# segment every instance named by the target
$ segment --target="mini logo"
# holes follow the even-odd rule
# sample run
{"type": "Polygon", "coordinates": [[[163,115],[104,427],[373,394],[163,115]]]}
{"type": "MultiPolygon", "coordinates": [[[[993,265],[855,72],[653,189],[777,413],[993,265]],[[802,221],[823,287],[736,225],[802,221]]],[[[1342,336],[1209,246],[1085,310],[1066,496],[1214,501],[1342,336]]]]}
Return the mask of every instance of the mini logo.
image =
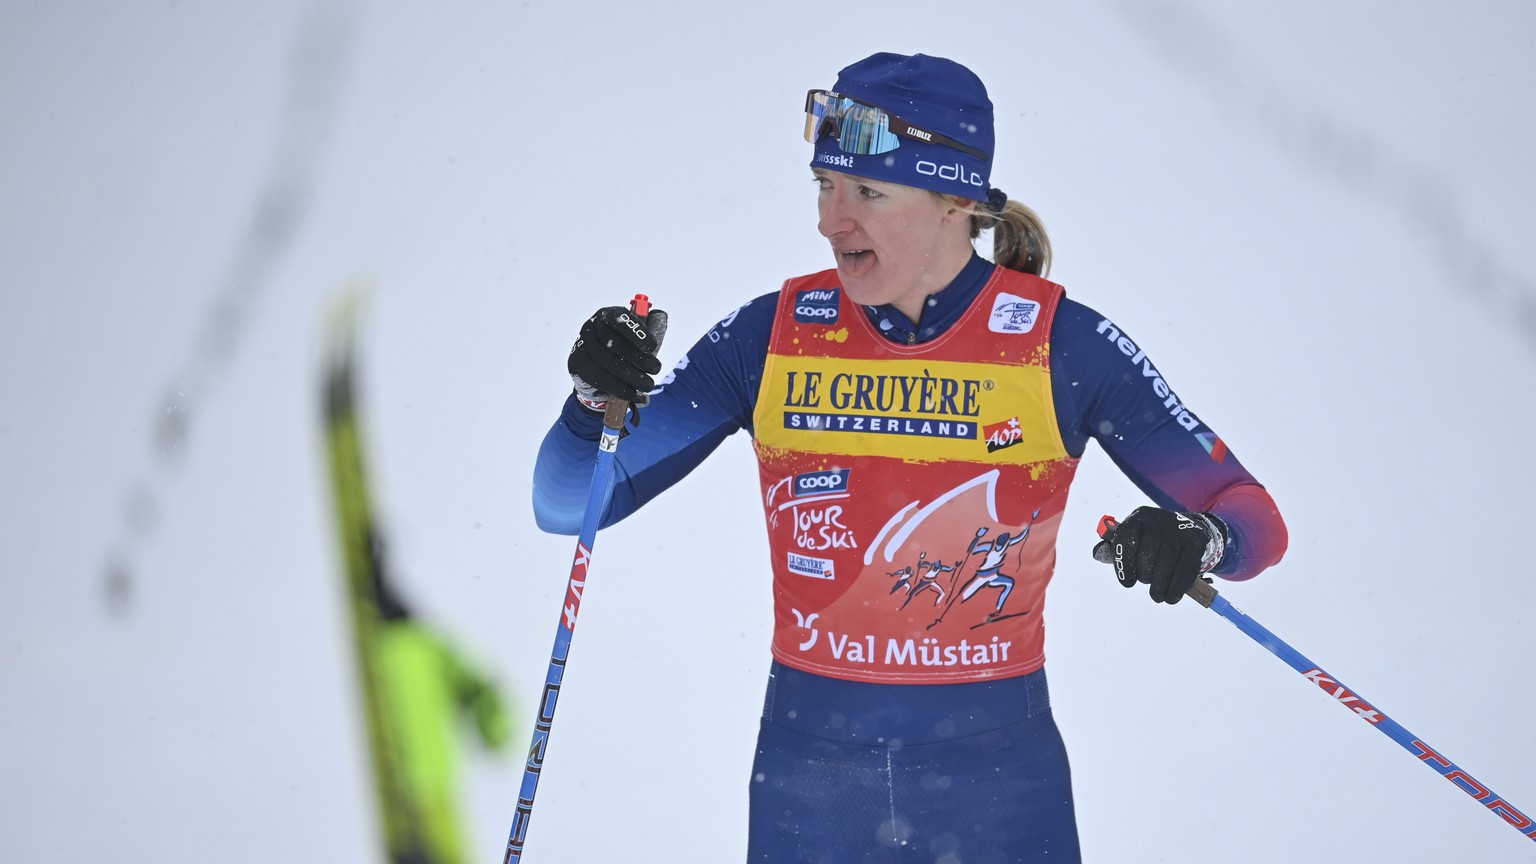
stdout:
{"type": "Polygon", "coordinates": [[[796,292],[794,318],[797,323],[810,324],[832,325],[837,323],[839,315],[839,303],[840,289],[814,289],[796,292]]]}
{"type": "Polygon", "coordinates": [[[803,498],[847,492],[849,479],[850,469],[834,469],[795,475],[792,484],[792,495],[796,498],[803,498]]]}
{"type": "Polygon", "coordinates": [[[821,579],[830,580],[835,579],[834,564],[832,560],[797,554],[790,551],[787,555],[788,569],[793,573],[804,576],[821,579]]]}
{"type": "Polygon", "coordinates": [[[1001,293],[995,301],[989,320],[989,329],[994,332],[1005,333],[1029,333],[1036,323],[1040,307],[1038,302],[1028,300],[1006,293],[1001,293]]]}
{"type": "Polygon", "coordinates": [[[1001,422],[983,427],[983,438],[986,443],[988,452],[994,452],[1021,443],[1024,438],[1019,419],[1015,416],[1001,422]]]}

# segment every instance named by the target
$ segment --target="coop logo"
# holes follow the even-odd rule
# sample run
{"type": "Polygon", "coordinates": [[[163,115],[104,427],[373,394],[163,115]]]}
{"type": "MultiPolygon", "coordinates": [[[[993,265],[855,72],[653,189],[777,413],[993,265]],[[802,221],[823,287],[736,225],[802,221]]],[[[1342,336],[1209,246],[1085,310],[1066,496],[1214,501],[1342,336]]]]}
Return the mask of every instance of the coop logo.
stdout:
{"type": "Polygon", "coordinates": [[[850,469],[833,469],[795,475],[792,482],[792,496],[797,499],[843,493],[847,493],[850,469]]]}
{"type": "Polygon", "coordinates": [[[840,289],[814,289],[795,292],[794,318],[797,323],[832,325],[837,323],[839,314],[839,303],[840,289]]]}
{"type": "Polygon", "coordinates": [[[989,331],[1000,333],[1029,333],[1035,325],[1041,304],[1007,293],[1001,293],[994,302],[989,321],[989,331]]]}
{"type": "Polygon", "coordinates": [[[982,431],[988,452],[994,452],[1021,443],[1023,439],[1023,433],[1020,422],[1016,416],[1001,422],[983,427],[982,431]]]}
{"type": "Polygon", "coordinates": [[[832,560],[789,552],[787,556],[787,568],[792,573],[813,578],[829,580],[835,579],[834,563],[832,560]]]}

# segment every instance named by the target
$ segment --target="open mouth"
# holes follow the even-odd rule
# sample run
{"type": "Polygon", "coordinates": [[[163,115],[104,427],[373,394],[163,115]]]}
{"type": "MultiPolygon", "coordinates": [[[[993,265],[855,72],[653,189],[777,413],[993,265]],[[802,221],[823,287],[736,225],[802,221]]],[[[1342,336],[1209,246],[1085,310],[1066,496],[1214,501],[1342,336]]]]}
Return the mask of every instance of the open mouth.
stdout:
{"type": "Polygon", "coordinates": [[[871,273],[877,260],[876,255],[871,249],[853,249],[838,252],[836,256],[838,270],[844,279],[854,279],[861,278],[871,273]]]}

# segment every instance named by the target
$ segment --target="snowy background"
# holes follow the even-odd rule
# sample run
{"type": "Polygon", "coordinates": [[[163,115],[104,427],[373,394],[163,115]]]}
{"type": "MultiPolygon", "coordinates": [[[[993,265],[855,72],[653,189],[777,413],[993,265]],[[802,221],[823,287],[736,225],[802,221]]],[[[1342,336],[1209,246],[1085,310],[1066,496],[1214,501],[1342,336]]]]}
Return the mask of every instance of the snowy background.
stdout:
{"type": "MultiPolygon", "coordinates": [[[[1521,551],[1536,483],[1536,264],[1528,255],[1536,228],[1536,9],[1522,2],[1408,3],[885,2],[860,13],[838,4],[390,3],[8,2],[0,6],[0,840],[7,861],[380,861],[325,474],[318,404],[319,347],[327,310],[348,283],[371,281],[361,368],[373,479],[404,593],[505,682],[520,723],[509,755],[467,754],[467,816],[481,860],[500,860],[521,775],[521,754],[555,628],[573,541],[534,529],[528,487],[536,446],[568,388],[562,360],[584,315],[644,290],[673,315],[668,361],[739,303],[831,262],[818,234],[801,115],[803,92],[878,49],[952,56],[979,72],[998,107],[997,185],[1040,210],[1056,246],[1055,279],[1123,326],[1281,503],[1293,541],[1282,565],[1224,595],[1525,811],[1536,816],[1536,731],[1529,692],[1536,569],[1521,551]]],[[[1089,861],[1536,860],[1536,848],[1212,613],[1123,591],[1088,555],[1096,519],[1143,502],[1097,450],[1089,451],[1068,512],[1048,616],[1052,698],[1072,758],[1083,847],[1089,861]]],[[[742,860],[749,770],[767,665],[771,603],[750,446],[741,435],[651,508],[600,536],[529,840],[529,862],[742,860]]]]}

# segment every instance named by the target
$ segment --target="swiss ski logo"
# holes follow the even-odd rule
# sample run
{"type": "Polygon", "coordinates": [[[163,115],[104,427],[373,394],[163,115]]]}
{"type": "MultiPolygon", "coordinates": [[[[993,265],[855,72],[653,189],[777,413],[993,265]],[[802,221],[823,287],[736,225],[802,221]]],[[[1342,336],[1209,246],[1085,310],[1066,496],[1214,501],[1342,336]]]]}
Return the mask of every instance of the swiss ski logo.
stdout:
{"type": "Polygon", "coordinates": [[[1028,333],[1034,328],[1040,308],[1040,303],[1005,293],[1000,293],[994,302],[989,321],[989,328],[992,332],[1005,333],[1028,333]]]}
{"type": "Polygon", "coordinates": [[[1019,419],[1015,416],[998,423],[984,426],[982,430],[983,436],[988,452],[995,452],[1022,442],[1023,434],[1019,419]]]}
{"type": "Polygon", "coordinates": [[[797,291],[794,308],[794,319],[797,323],[806,324],[832,325],[837,323],[839,315],[839,304],[840,288],[797,291]]]}

